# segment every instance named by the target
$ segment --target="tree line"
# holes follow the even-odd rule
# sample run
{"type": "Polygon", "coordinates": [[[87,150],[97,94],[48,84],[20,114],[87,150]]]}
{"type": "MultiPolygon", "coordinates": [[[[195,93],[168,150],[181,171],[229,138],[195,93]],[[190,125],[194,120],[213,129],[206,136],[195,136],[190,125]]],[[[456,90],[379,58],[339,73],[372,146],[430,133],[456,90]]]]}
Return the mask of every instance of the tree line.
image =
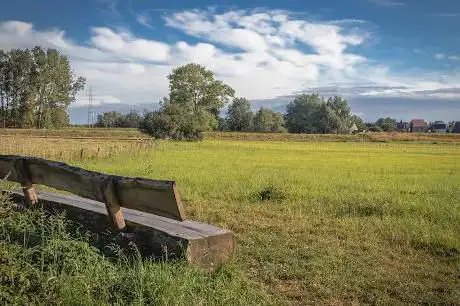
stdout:
{"type": "Polygon", "coordinates": [[[43,49],[37,46],[32,49],[15,49],[8,51],[0,50],[0,125],[5,128],[59,128],[69,124],[67,109],[70,104],[75,101],[76,94],[84,88],[85,81],[84,77],[77,77],[72,71],[68,58],[55,49],[43,49]]]}
{"type": "Polygon", "coordinates": [[[96,127],[111,128],[139,128],[140,124],[143,119],[143,117],[136,112],[132,111],[127,114],[123,114],[115,111],[109,111],[111,112],[106,112],[101,115],[98,115],[96,123],[96,127]]]}
{"type": "Polygon", "coordinates": [[[295,97],[292,102],[288,104],[284,115],[267,108],[261,108],[254,114],[251,109],[251,103],[245,98],[235,96],[235,91],[229,86],[221,81],[214,78],[213,72],[200,65],[191,63],[174,69],[168,77],[169,83],[169,96],[163,98],[157,111],[146,113],[140,121],[139,128],[157,138],[186,139],[202,139],[202,132],[214,130],[233,131],[277,132],[306,133],[350,133],[352,127],[365,126],[362,120],[357,116],[352,114],[350,107],[344,98],[337,96],[325,99],[317,94],[306,94],[295,97]],[[220,117],[220,111],[228,103],[227,117],[220,117]]]}

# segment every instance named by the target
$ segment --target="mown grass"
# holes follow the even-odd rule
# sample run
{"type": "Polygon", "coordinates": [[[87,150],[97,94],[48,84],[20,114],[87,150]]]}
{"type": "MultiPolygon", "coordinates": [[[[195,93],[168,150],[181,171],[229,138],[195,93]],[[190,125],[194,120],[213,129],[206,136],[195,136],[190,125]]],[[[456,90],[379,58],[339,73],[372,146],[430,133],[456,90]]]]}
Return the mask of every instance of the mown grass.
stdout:
{"type": "MultiPolygon", "coordinates": [[[[236,232],[238,248],[234,262],[224,269],[229,277],[239,280],[226,291],[217,285],[219,277],[191,273],[179,290],[186,290],[189,282],[198,284],[201,290],[218,295],[243,296],[243,300],[228,301],[223,298],[218,301],[204,298],[203,303],[246,303],[248,299],[257,304],[327,304],[360,303],[394,304],[407,303],[456,304],[460,298],[459,274],[460,270],[460,147],[452,144],[325,142],[237,141],[207,140],[199,143],[175,142],[158,142],[152,147],[136,153],[122,151],[103,158],[92,157],[70,160],[73,164],[90,169],[114,174],[176,180],[189,218],[228,228],[236,232]]],[[[176,264],[161,264],[167,275],[176,269],[176,264]]],[[[135,268],[127,267],[115,273],[137,275],[135,268]]],[[[117,266],[119,261],[111,259],[109,264],[117,266]]],[[[171,298],[170,303],[182,303],[171,298]]]]}

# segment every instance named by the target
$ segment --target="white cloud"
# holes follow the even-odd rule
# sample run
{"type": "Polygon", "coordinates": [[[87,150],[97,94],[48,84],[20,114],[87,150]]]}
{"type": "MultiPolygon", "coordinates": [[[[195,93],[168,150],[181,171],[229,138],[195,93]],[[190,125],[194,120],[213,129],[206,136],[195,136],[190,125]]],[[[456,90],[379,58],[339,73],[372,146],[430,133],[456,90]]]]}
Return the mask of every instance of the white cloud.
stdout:
{"type": "MultiPolygon", "coordinates": [[[[203,65],[215,72],[216,76],[235,88],[237,95],[253,99],[263,99],[287,95],[306,89],[333,86],[344,90],[351,95],[363,96],[416,97],[426,96],[442,98],[460,96],[460,92],[449,90],[460,87],[460,79],[457,71],[440,78],[439,73],[428,74],[424,71],[408,71],[403,74],[394,72],[385,64],[359,54],[357,47],[364,45],[370,34],[365,31],[365,22],[355,20],[322,22],[311,20],[282,11],[259,10],[255,11],[232,10],[222,14],[217,14],[209,10],[205,11],[192,10],[169,14],[165,18],[165,24],[197,38],[199,42],[195,44],[183,41],[169,43],[139,37],[126,30],[103,27],[92,28],[87,44],[73,42],[60,30],[36,30],[31,23],[12,21],[0,23],[0,45],[5,49],[31,47],[35,45],[57,48],[68,55],[76,72],[86,77],[97,95],[111,102],[137,103],[156,102],[168,92],[167,76],[175,66],[193,61],[203,65]]],[[[457,60],[456,55],[442,55],[446,58],[457,60]]],[[[79,104],[86,101],[79,99],[79,104]]]]}
{"type": "Polygon", "coordinates": [[[94,46],[95,47],[103,51],[107,51],[122,57],[129,57],[141,60],[162,62],[167,60],[169,55],[169,45],[162,42],[137,38],[132,36],[129,32],[115,32],[111,29],[103,27],[92,28],[92,35],[91,40],[94,46]]]}
{"type": "Polygon", "coordinates": [[[402,1],[392,0],[367,0],[370,2],[379,7],[392,8],[401,7],[405,5],[406,4],[402,1]]]}
{"type": "Polygon", "coordinates": [[[136,17],[137,22],[142,25],[150,29],[151,29],[155,28],[150,24],[150,18],[148,14],[144,13],[142,14],[138,14],[136,17]]]}
{"type": "Polygon", "coordinates": [[[443,53],[437,53],[433,55],[435,59],[441,60],[442,59],[447,59],[452,61],[456,61],[460,60],[460,56],[455,55],[451,55],[443,53]]]}
{"type": "Polygon", "coordinates": [[[450,12],[444,12],[442,13],[436,13],[428,15],[428,16],[435,17],[442,17],[440,18],[449,17],[460,17],[460,13],[450,12]]]}
{"type": "Polygon", "coordinates": [[[445,54],[441,53],[437,53],[433,56],[437,59],[444,59],[445,58],[445,54]]]}

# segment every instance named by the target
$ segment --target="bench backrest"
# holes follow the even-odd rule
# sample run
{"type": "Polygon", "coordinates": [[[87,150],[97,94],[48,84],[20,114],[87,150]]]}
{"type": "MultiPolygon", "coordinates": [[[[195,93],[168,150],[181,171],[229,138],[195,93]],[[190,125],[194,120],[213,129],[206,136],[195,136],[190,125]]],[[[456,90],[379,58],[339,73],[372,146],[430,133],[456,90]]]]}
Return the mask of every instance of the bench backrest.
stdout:
{"type": "Polygon", "coordinates": [[[157,215],[181,221],[185,220],[185,213],[174,181],[156,180],[109,175],[83,169],[58,162],[39,158],[9,155],[0,155],[0,178],[20,183],[25,188],[35,183],[70,192],[76,195],[105,203],[111,216],[111,208],[116,210],[119,206],[157,215]]]}

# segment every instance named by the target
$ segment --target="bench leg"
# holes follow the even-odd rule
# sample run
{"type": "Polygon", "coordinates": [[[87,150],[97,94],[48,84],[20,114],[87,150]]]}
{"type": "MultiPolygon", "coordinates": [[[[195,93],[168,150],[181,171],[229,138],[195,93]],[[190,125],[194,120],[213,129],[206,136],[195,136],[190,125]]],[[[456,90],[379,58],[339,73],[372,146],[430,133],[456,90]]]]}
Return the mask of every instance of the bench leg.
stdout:
{"type": "Polygon", "coordinates": [[[26,183],[21,186],[23,192],[25,197],[25,201],[28,208],[30,208],[34,206],[34,205],[38,203],[38,198],[34,187],[33,184],[30,183],[26,183]]]}

